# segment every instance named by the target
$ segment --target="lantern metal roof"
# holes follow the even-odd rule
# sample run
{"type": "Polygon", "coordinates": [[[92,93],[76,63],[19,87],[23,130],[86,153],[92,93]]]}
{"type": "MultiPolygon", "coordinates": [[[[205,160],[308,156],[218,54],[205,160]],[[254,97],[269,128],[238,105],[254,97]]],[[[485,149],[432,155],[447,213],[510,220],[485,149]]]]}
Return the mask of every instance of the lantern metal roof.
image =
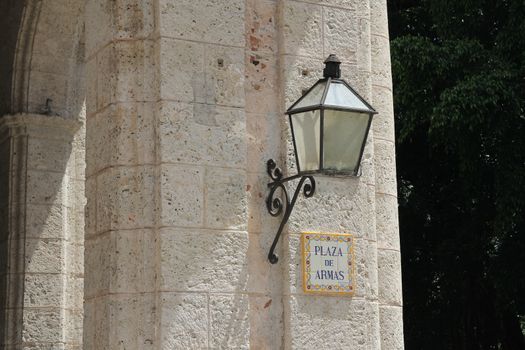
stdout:
{"type": "Polygon", "coordinates": [[[324,62],[327,66],[324,70],[324,78],[319,80],[300,98],[286,111],[286,114],[292,114],[311,110],[324,108],[336,110],[345,110],[364,113],[376,114],[375,109],[363,98],[344,80],[340,78],[340,71],[339,66],[340,62],[335,55],[331,54],[324,62]]]}

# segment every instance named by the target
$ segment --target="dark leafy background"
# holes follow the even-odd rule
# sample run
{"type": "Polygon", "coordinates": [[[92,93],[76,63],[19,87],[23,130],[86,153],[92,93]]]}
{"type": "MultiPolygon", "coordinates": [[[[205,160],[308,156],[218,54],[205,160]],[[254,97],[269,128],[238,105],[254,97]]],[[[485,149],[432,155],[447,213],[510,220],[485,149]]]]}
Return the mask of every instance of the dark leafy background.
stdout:
{"type": "Polygon", "coordinates": [[[389,11],[397,143],[400,225],[402,252],[404,302],[404,325],[406,349],[524,349],[525,295],[525,0],[393,0],[388,2],[389,11]]]}

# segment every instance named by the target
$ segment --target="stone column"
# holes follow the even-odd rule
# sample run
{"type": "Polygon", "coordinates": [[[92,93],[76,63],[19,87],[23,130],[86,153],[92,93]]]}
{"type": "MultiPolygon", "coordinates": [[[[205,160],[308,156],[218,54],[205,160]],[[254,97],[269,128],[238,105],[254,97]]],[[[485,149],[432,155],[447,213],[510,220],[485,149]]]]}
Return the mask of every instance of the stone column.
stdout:
{"type": "Polygon", "coordinates": [[[84,349],[178,349],[201,348],[247,348],[250,342],[250,320],[247,314],[252,300],[262,306],[266,301],[249,295],[247,254],[250,245],[247,229],[246,121],[244,84],[245,74],[245,1],[192,1],[87,0],[86,5],[86,47],[88,87],[87,106],[87,181],[86,268],[84,349]]]}
{"type": "MultiPolygon", "coordinates": [[[[284,344],[285,349],[305,349],[309,348],[330,349],[380,349],[379,332],[379,313],[377,301],[377,252],[375,214],[375,179],[374,136],[370,134],[362,160],[362,176],[341,178],[321,176],[316,177],[317,187],[315,195],[308,199],[300,198],[289,221],[288,238],[284,237],[283,243],[285,248],[283,265],[285,269],[284,304],[285,331],[284,344]],[[305,231],[354,234],[356,281],[354,296],[328,296],[304,294],[302,287],[300,245],[300,234],[305,231]]],[[[368,0],[352,1],[333,0],[314,4],[300,1],[282,1],[280,9],[280,29],[282,37],[280,51],[282,87],[284,101],[281,105],[281,113],[301,96],[302,92],[322,76],[323,60],[333,52],[342,60],[342,78],[346,80],[367,100],[371,102],[372,92],[370,37],[370,10],[368,0]]],[[[288,146],[286,154],[287,166],[291,174],[295,173],[293,150],[289,131],[285,130],[288,146]]]]}
{"type": "Polygon", "coordinates": [[[0,117],[1,192],[0,197],[0,284],[1,314],[3,318],[0,322],[0,347],[7,349],[80,349],[82,341],[83,252],[83,150],[80,122],[44,115],[18,114],[0,117]]]}
{"type": "Polygon", "coordinates": [[[115,1],[87,0],[85,10],[86,40],[86,193],[87,200],[86,213],[85,254],[84,349],[157,349],[156,329],[160,322],[157,295],[159,257],[157,253],[161,244],[157,230],[159,171],[156,158],[158,143],[155,139],[158,59],[158,48],[153,37],[155,10],[151,1],[115,1]]]}
{"type": "Polygon", "coordinates": [[[392,79],[391,75],[387,9],[386,1],[382,0],[371,1],[371,39],[372,61],[372,85],[373,105],[380,113],[374,118],[373,127],[375,158],[375,181],[376,223],[378,255],[379,304],[381,343],[381,349],[404,349],[403,332],[402,305],[401,262],[398,218],[394,122],[392,92],[392,79]]]}
{"type": "Polygon", "coordinates": [[[370,1],[325,0],[319,3],[287,0],[180,0],[176,1],[86,0],[87,119],[87,197],[84,349],[178,349],[201,348],[221,349],[380,348],[376,206],[376,179],[375,134],[371,132],[364,156],[362,177],[346,179],[319,177],[316,196],[307,200],[300,199],[277,249],[281,258],[277,265],[269,265],[266,257],[280,220],[270,217],[265,208],[268,178],[265,172],[266,159],[274,158],[293,175],[295,171],[291,141],[284,109],[321,76],[324,58],[333,51],[343,60],[343,76],[370,102],[373,98],[370,1]],[[353,232],[356,244],[357,290],[353,297],[304,296],[301,289],[299,244],[300,231],[353,232]],[[322,329],[329,333],[329,340],[315,335],[322,329]]]}
{"type": "Polygon", "coordinates": [[[272,265],[268,262],[267,255],[280,222],[268,214],[265,204],[269,179],[266,169],[267,159],[275,159],[283,167],[282,159],[283,145],[281,132],[286,123],[286,119],[281,113],[281,88],[279,72],[279,17],[279,2],[272,0],[247,0],[245,16],[245,72],[246,126],[247,152],[246,167],[248,175],[248,183],[246,187],[248,195],[248,219],[249,247],[247,259],[248,265],[248,290],[250,297],[249,313],[250,325],[250,349],[282,349],[284,331],[282,293],[283,286],[282,271],[283,264],[272,265]]]}

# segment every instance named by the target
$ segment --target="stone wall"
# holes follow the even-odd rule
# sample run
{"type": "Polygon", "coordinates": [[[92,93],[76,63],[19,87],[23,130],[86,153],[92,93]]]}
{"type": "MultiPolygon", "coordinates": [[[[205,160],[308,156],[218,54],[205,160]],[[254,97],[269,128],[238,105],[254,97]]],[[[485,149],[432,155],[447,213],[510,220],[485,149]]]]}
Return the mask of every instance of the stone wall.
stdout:
{"type": "Polygon", "coordinates": [[[386,0],[119,0],[27,1],[22,13],[9,84],[2,85],[0,95],[11,94],[11,101],[0,105],[12,115],[1,118],[0,161],[9,166],[0,168],[0,226],[2,233],[0,245],[0,292],[5,318],[0,321],[0,339],[6,349],[19,348],[88,349],[403,349],[402,313],[393,116],[386,0]],[[342,76],[377,109],[363,158],[362,176],[350,178],[318,177],[315,197],[299,200],[276,250],[281,260],[274,266],[266,258],[280,220],[266,213],[267,182],[266,161],[273,157],[289,175],[296,173],[289,128],[283,112],[322,75],[323,61],[332,52],[342,59],[342,76]],[[302,291],[299,240],[303,230],[354,234],[357,290],[352,297],[307,295],[302,291]],[[80,303],[84,275],[84,324],[82,341],[80,303]],[[87,202],[85,223],[83,188],[85,182],[87,202]]]}
{"type": "Polygon", "coordinates": [[[337,348],[398,349],[403,348],[392,107],[386,7],[385,1],[274,1],[270,0],[194,1],[88,1],[86,9],[87,61],[88,72],[87,163],[88,222],[86,228],[86,254],[85,349],[126,347],[131,349],[240,348],[337,348]],[[265,213],[266,182],[265,163],[268,158],[276,158],[294,172],[294,159],[283,110],[320,76],[323,60],[331,52],[343,59],[343,76],[379,110],[365,150],[362,177],[346,179],[319,177],[317,194],[312,199],[300,200],[290,221],[289,228],[278,248],[282,259],[277,265],[270,265],[265,258],[279,221],[265,213]],[[356,235],[357,291],[353,297],[304,296],[300,284],[299,233],[303,231],[346,232],[356,235]]]}
{"type": "Polygon", "coordinates": [[[3,166],[0,175],[2,185],[0,197],[0,251],[2,255],[0,266],[0,346],[4,349],[81,349],[82,339],[83,295],[83,233],[84,181],[83,177],[84,157],[82,139],[77,132],[82,125],[78,122],[57,117],[32,114],[19,114],[0,118],[0,153],[3,166]]]}
{"type": "Polygon", "coordinates": [[[44,1],[34,0],[18,1],[6,0],[0,6],[0,46],[2,50],[0,81],[0,283],[0,349],[80,349],[82,345],[83,317],[83,271],[85,154],[84,135],[85,104],[84,59],[84,0],[62,0],[44,1]]]}

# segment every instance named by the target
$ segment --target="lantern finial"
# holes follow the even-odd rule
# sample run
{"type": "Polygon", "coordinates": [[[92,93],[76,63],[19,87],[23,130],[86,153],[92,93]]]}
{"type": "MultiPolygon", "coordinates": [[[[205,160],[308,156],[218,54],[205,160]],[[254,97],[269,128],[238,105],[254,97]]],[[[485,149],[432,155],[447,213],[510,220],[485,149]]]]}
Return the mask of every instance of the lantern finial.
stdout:
{"type": "Polygon", "coordinates": [[[324,78],[334,78],[336,79],[340,78],[341,73],[340,69],[340,65],[341,61],[339,60],[335,54],[330,54],[326,60],[324,61],[325,65],[325,67],[323,73],[324,78]]]}

